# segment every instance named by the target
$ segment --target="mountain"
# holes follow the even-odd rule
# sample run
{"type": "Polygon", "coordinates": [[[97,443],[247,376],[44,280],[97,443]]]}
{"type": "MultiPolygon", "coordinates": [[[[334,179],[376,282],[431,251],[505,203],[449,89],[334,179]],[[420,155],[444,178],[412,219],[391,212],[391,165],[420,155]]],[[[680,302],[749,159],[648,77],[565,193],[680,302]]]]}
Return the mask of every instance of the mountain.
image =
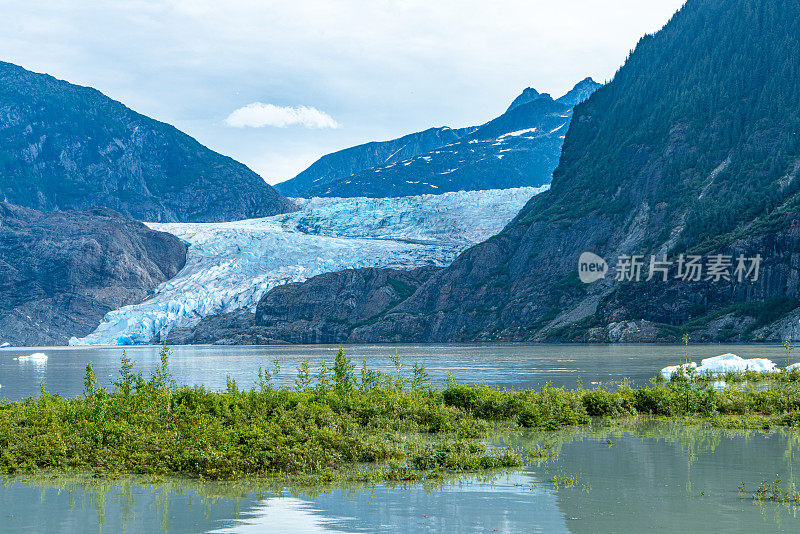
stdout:
{"type": "Polygon", "coordinates": [[[137,113],[91,88],[74,85],[47,75],[34,73],[12,64],[0,62],[0,200],[41,210],[78,209],[106,206],[139,220],[162,221],[220,221],[266,216],[297,209],[244,165],[210,150],[175,128],[137,113]]]}
{"type": "MultiPolygon", "coordinates": [[[[366,324],[348,323],[347,342],[393,340],[414,341],[531,340],[572,341],[677,341],[685,331],[696,341],[774,340],[797,335],[800,307],[800,106],[800,4],[787,0],[689,0],[659,33],[643,37],[611,82],[577,106],[550,190],[533,198],[500,234],[466,251],[448,267],[430,276],[411,296],[366,324]],[[614,273],[590,285],[579,281],[578,261],[583,252],[592,252],[619,269],[624,263],[623,255],[641,255],[646,263],[652,255],[672,261],[665,280],[616,280],[614,273]],[[700,256],[706,270],[698,281],[681,272],[680,254],[700,256]],[[738,280],[734,269],[740,256],[744,259],[762,257],[759,274],[738,280]],[[725,271],[732,280],[709,278],[715,255],[734,264],[725,271]]],[[[305,301],[304,292],[314,290],[311,281],[285,296],[287,303],[305,301]]],[[[325,318],[304,317],[308,328],[325,318]]],[[[291,319],[279,328],[292,335],[291,319]]]]}
{"type": "Polygon", "coordinates": [[[485,190],[528,186],[535,187],[549,183],[553,171],[557,165],[564,137],[568,128],[574,104],[567,103],[587,96],[600,85],[587,78],[558,101],[531,88],[526,88],[503,115],[483,125],[458,130],[442,128],[428,130],[383,143],[368,143],[325,156],[294,178],[275,186],[284,195],[299,197],[325,196],[344,197],[393,197],[440,193],[463,190],[485,190]]]}
{"type": "Polygon", "coordinates": [[[568,93],[558,99],[558,101],[567,105],[574,107],[588,99],[601,85],[594,81],[591,77],[587,77],[570,90],[568,93]]]}
{"type": "MultiPolygon", "coordinates": [[[[594,81],[591,77],[587,77],[574,86],[568,93],[557,99],[557,101],[572,107],[576,106],[586,100],[602,85],[594,81]]],[[[520,106],[542,98],[547,99],[551,98],[549,94],[545,93],[540,93],[533,88],[528,87],[514,100],[507,110],[507,112],[512,110],[520,106]]]]}
{"type": "Polygon", "coordinates": [[[64,345],[71,335],[84,335],[94,330],[106,313],[124,305],[141,301],[159,284],[175,276],[186,261],[186,247],[176,236],[152,230],[107,208],[82,211],[44,212],[0,202],[0,343],[9,342],[15,345],[64,345]]]}
{"type": "Polygon", "coordinates": [[[312,197],[306,192],[318,189],[329,184],[335,184],[358,172],[409,159],[456,141],[475,128],[455,130],[448,127],[439,127],[410,134],[397,139],[383,142],[372,142],[345,149],[322,157],[305,170],[290,180],[278,184],[274,187],[283,194],[290,197],[312,197]]]}
{"type": "Polygon", "coordinates": [[[549,93],[542,94],[537,91],[532,87],[528,87],[516,98],[512,101],[511,105],[507,108],[506,113],[520,106],[531,102],[540,98],[549,98],[549,93]]]}
{"type": "Polygon", "coordinates": [[[431,267],[407,271],[388,269],[366,269],[348,270],[316,276],[306,283],[317,291],[304,291],[303,295],[310,298],[303,301],[285,297],[294,293],[294,288],[291,284],[278,287],[259,302],[254,320],[262,328],[285,322],[287,317],[297,317],[292,323],[295,330],[290,336],[281,331],[281,339],[297,343],[320,343],[334,338],[344,342],[348,337],[348,323],[368,323],[384,314],[398,303],[409,297],[432,272],[436,272],[437,268],[431,267]],[[325,317],[323,322],[305,322],[302,317],[325,317]],[[330,307],[334,297],[347,305],[330,307]]]}
{"type": "Polygon", "coordinates": [[[279,286],[269,293],[270,297],[261,299],[255,312],[245,310],[204,317],[196,326],[172,329],[165,340],[170,344],[224,344],[323,343],[343,343],[349,338],[353,324],[366,324],[377,319],[416,290],[438,267],[423,267],[410,270],[363,268],[322,274],[309,279],[308,283],[291,283],[279,286]]]}

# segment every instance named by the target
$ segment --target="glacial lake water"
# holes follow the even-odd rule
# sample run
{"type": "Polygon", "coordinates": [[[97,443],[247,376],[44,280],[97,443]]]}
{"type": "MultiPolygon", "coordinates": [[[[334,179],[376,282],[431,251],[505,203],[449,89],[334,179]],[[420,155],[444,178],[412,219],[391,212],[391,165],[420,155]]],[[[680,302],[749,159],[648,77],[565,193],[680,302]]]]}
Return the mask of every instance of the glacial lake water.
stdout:
{"type": "MultiPolygon", "coordinates": [[[[0,532],[82,533],[87,532],[229,532],[234,533],[283,532],[508,532],[800,532],[800,509],[786,504],[756,503],[749,496],[759,483],[781,477],[784,490],[800,475],[800,432],[777,430],[767,432],[688,428],[652,421],[626,426],[596,424],[547,433],[525,432],[493,437],[494,441],[527,446],[546,443],[559,453],[554,458],[521,469],[457,479],[434,486],[379,486],[335,488],[292,488],[282,491],[249,483],[199,483],[195,481],[124,479],[105,483],[74,478],[11,478],[0,483],[0,532]]],[[[484,345],[369,345],[344,347],[359,362],[365,358],[369,367],[389,371],[395,348],[409,369],[415,362],[424,362],[434,382],[442,382],[450,371],[459,382],[485,382],[509,388],[539,388],[546,383],[574,387],[579,376],[585,385],[627,379],[644,385],[661,368],[681,359],[684,347],[635,345],[611,346],[488,344],[484,345]]],[[[50,391],[70,396],[81,393],[86,362],[91,362],[101,383],[107,383],[117,374],[121,347],[105,348],[0,349],[0,398],[14,400],[39,393],[41,382],[50,391]],[[14,359],[34,352],[46,353],[46,363],[14,359]]],[[[178,380],[222,390],[229,375],[245,388],[254,381],[259,365],[266,367],[277,357],[281,365],[280,382],[288,385],[294,381],[296,367],[307,357],[315,368],[324,358],[330,366],[338,346],[274,346],[270,347],[175,347],[170,366],[178,380]]],[[[785,366],[782,346],[689,346],[689,355],[694,361],[731,351],[746,358],[767,357],[785,366]]],[[[158,363],[158,347],[128,347],[127,352],[146,373],[158,363]]]]}

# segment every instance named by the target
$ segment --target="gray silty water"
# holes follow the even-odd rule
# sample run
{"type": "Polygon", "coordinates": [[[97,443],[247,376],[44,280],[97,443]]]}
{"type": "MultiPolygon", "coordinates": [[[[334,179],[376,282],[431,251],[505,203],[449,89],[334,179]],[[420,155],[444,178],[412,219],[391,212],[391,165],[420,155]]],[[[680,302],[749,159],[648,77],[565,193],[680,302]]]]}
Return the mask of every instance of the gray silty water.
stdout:
{"type": "Polygon", "coordinates": [[[620,428],[598,424],[552,432],[522,432],[509,438],[516,445],[550,444],[558,454],[547,461],[483,478],[471,476],[434,487],[377,485],[323,490],[296,490],[270,494],[243,482],[226,484],[171,481],[149,485],[121,481],[83,485],[72,480],[17,480],[0,487],[0,532],[57,532],[67,534],[87,532],[253,533],[260,532],[314,533],[351,532],[414,533],[418,532],[503,533],[666,532],[797,532],[800,527],[799,507],[751,500],[756,485],[780,475],[784,489],[797,482],[799,433],[795,431],[729,431],[652,421],[620,428]],[[743,482],[749,493],[737,490],[743,482]]]}
{"type": "MultiPolygon", "coordinates": [[[[362,345],[344,346],[345,350],[360,367],[364,359],[370,368],[394,373],[391,357],[396,349],[408,374],[415,362],[423,363],[434,382],[441,385],[450,372],[460,382],[470,383],[483,381],[491,385],[516,389],[540,388],[548,382],[555,386],[574,387],[579,376],[585,385],[629,378],[636,384],[644,384],[664,366],[677,364],[684,356],[684,346],[618,345],[479,344],[475,345],[362,345]]],[[[49,392],[71,397],[82,392],[86,364],[91,362],[101,385],[109,385],[118,373],[123,347],[60,347],[56,348],[0,348],[0,398],[13,400],[39,394],[41,382],[49,392]],[[19,361],[14,358],[40,352],[48,356],[46,362],[19,361]]],[[[256,379],[259,366],[267,369],[277,357],[281,368],[278,379],[280,386],[294,385],[297,367],[308,357],[314,370],[324,361],[330,366],[339,346],[241,346],[175,346],[169,367],[179,382],[204,385],[214,390],[225,389],[227,376],[236,380],[240,387],[250,387],[256,379]]],[[[694,361],[732,351],[745,358],[766,357],[781,365],[786,364],[782,347],[767,345],[722,346],[718,345],[689,345],[689,355],[694,361]]],[[[146,375],[158,364],[158,347],[150,346],[125,347],[128,355],[146,375]]]]}

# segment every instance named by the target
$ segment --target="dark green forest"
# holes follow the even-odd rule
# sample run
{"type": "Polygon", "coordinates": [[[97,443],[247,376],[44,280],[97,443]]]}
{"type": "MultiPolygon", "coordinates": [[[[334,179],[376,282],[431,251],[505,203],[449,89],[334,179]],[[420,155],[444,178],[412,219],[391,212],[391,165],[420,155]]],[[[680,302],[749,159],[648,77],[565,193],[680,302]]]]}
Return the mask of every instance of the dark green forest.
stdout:
{"type": "MultiPolygon", "coordinates": [[[[684,248],[724,243],[725,237],[750,222],[769,228],[782,222],[797,209],[800,186],[795,178],[800,162],[800,3],[787,0],[690,0],[657,35],[645,35],[613,80],[577,109],[550,192],[533,201],[520,220],[568,218],[598,210],[621,219],[643,201],[652,208],[663,206],[686,217],[680,245],[684,248]]],[[[653,235],[654,244],[665,236],[653,235]]]]}

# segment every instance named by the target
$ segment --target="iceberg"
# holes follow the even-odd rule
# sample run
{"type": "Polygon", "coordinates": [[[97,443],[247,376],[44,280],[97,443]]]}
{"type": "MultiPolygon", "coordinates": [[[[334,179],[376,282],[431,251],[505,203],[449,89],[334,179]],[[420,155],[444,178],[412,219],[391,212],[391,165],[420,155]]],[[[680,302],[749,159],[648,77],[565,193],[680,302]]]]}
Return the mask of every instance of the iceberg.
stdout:
{"type": "Polygon", "coordinates": [[[681,366],[672,366],[663,368],[661,371],[662,376],[668,380],[682,367],[687,369],[692,368],[698,375],[706,374],[717,375],[732,372],[742,372],[746,371],[765,372],[777,372],[779,370],[775,363],[768,359],[762,358],[745,359],[731,353],[703,359],[699,366],[694,362],[690,362],[681,366]]]}
{"type": "Polygon", "coordinates": [[[253,311],[261,297],[274,286],[303,281],[315,275],[351,268],[380,267],[407,269],[431,265],[445,266],[466,249],[498,233],[533,196],[550,188],[544,187],[462,192],[394,198],[325,198],[295,199],[301,211],[264,218],[218,223],[147,223],[149,227],[176,235],[188,244],[187,263],[176,277],[158,286],[146,301],[109,312],[95,331],[83,338],[71,338],[69,345],[119,345],[142,344],[166,335],[174,328],[195,326],[203,317],[246,309],[253,311]]]}
{"type": "Polygon", "coordinates": [[[20,356],[15,359],[21,362],[25,362],[42,363],[46,362],[48,360],[48,356],[43,353],[33,353],[29,355],[20,356]]]}
{"type": "Polygon", "coordinates": [[[2,343],[0,343],[0,349],[10,347],[11,345],[10,343],[6,342],[2,343]]]}
{"type": "Polygon", "coordinates": [[[732,353],[728,353],[722,355],[701,360],[701,365],[697,367],[697,372],[701,373],[722,374],[730,372],[743,372],[748,370],[758,372],[773,372],[778,370],[776,364],[769,359],[763,358],[744,359],[732,353]]]}

